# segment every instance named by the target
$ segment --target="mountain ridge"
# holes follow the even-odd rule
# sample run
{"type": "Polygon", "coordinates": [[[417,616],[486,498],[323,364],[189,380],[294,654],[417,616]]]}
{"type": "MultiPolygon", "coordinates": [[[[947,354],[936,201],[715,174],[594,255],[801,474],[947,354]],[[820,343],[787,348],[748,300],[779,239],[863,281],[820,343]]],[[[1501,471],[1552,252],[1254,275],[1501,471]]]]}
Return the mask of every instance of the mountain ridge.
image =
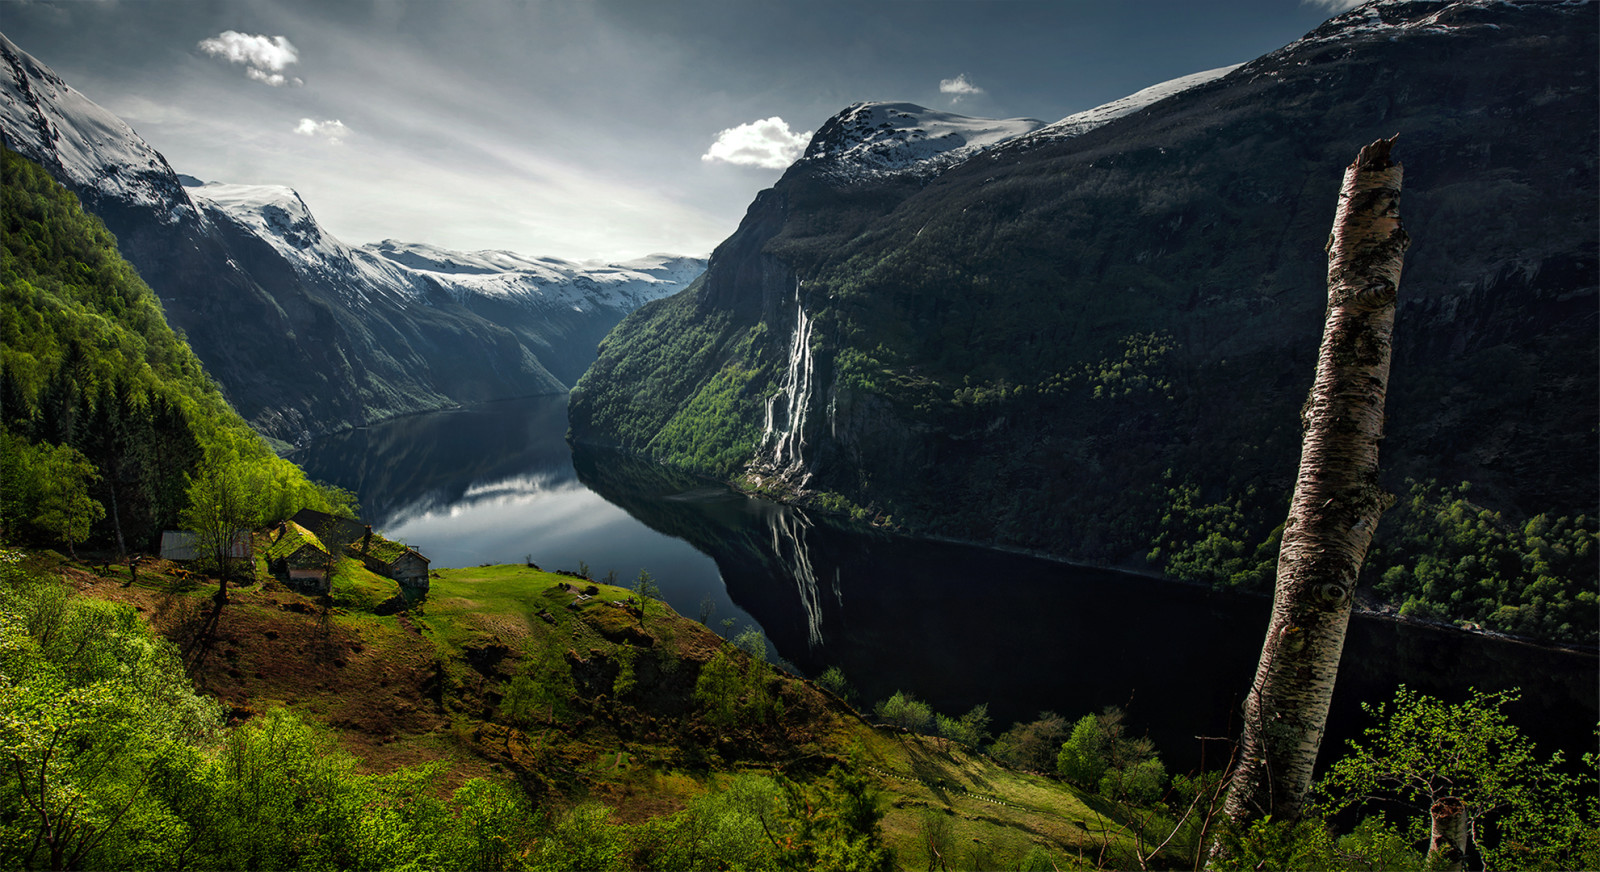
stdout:
{"type": "Polygon", "coordinates": [[[10,145],[68,186],[116,235],[120,250],[161,298],[170,323],[183,330],[236,409],[263,434],[287,443],[397,415],[510,397],[565,392],[581,373],[599,340],[628,310],[685,286],[704,261],[668,256],[638,266],[549,263],[543,273],[513,263],[501,271],[513,276],[496,289],[488,279],[471,281],[407,267],[373,246],[347,246],[325,231],[292,188],[206,184],[179,174],[129,127],[0,35],[0,124],[10,145]]]}
{"type": "Polygon", "coordinates": [[[1348,14],[1282,49],[1070,138],[1017,137],[923,179],[894,176],[844,186],[802,161],[754,200],[740,229],[716,250],[706,275],[686,293],[642,308],[618,327],[571,397],[573,438],[716,474],[741,486],[969,542],[1026,548],[1098,565],[1143,567],[1219,585],[1259,585],[1270,575],[1273,527],[1282,521],[1299,447],[1297,410],[1308,390],[1325,301],[1325,244],[1342,168],[1363,144],[1401,131],[1397,156],[1408,164],[1403,216],[1414,240],[1402,282],[1383,469],[1392,492],[1434,487],[1388,525],[1365,584],[1399,606],[1422,588],[1418,537],[1433,503],[1453,504],[1455,483],[1467,482],[1489,529],[1510,531],[1541,515],[1592,526],[1596,502],[1596,175],[1593,54],[1596,6],[1393,2],[1348,14]],[[648,382],[648,401],[627,393],[648,382]]]}

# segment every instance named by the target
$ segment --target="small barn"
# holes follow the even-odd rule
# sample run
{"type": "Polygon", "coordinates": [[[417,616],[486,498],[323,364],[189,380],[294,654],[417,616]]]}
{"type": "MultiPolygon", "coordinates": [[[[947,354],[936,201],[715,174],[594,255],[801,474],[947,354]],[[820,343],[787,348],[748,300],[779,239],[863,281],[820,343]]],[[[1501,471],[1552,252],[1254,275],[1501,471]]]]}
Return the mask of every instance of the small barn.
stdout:
{"type": "Polygon", "coordinates": [[[415,550],[403,544],[373,533],[370,526],[366,526],[361,538],[350,543],[346,548],[352,555],[360,559],[369,570],[396,581],[403,587],[415,592],[426,592],[429,588],[429,560],[415,550]]]}
{"type": "Polygon", "coordinates": [[[329,589],[328,567],[331,562],[331,554],[314,532],[289,519],[281,523],[269,533],[270,541],[264,552],[269,571],[285,576],[291,587],[310,593],[327,593],[329,589]]]}
{"type": "MultiPolygon", "coordinates": [[[[161,558],[174,561],[194,561],[210,555],[203,555],[199,534],[189,531],[163,530],[159,553],[161,558]]],[[[228,549],[228,557],[238,559],[248,559],[252,552],[252,533],[248,530],[238,530],[234,533],[228,549]]]]}

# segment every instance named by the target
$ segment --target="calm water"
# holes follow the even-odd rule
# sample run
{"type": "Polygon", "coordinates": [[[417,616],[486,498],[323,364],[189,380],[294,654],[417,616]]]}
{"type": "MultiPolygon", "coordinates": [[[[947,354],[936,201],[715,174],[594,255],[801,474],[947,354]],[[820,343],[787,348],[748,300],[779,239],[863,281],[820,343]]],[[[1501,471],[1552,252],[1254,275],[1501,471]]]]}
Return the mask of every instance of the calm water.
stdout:
{"type": "MultiPolygon", "coordinates": [[[[998,728],[1048,709],[1073,717],[1113,704],[1128,707],[1133,727],[1147,726],[1167,760],[1181,769],[1199,765],[1202,736],[1229,736],[1259,653],[1269,606],[1265,600],[1218,597],[1200,589],[954,544],[913,540],[842,527],[806,512],[757,500],[637,460],[565,445],[565,397],[546,397],[408,418],[321,441],[296,457],[314,477],[358,491],[366,520],[421,549],[440,568],[533,560],[548,569],[575,569],[585,561],[596,578],[614,570],[624,584],[645,567],[660,582],[666,599],[679,613],[697,617],[705,600],[713,604],[712,627],[726,619],[763,629],[779,655],[808,675],[837,664],[868,701],[904,688],[951,715],[986,701],[998,728]]],[[[1572,757],[1592,746],[1600,679],[1596,658],[1358,618],[1352,623],[1324,749],[1338,750],[1365,725],[1359,703],[1389,698],[1398,683],[1447,699],[1460,699],[1467,689],[1524,688],[1512,717],[1545,748],[1564,747],[1572,757]]]]}

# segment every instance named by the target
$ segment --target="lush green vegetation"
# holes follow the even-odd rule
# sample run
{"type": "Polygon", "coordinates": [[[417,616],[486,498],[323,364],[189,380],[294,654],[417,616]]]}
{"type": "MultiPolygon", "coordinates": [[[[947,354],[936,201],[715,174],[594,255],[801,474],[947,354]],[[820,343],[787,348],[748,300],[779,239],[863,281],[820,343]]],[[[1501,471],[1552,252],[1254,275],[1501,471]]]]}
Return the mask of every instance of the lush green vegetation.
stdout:
{"type": "Polygon", "coordinates": [[[335,509],[349,504],[349,495],[310,483],[296,466],[280,458],[232,411],[185,342],[166,325],[158,299],[117,253],[114,240],[99,221],[81,210],[74,197],[36,166],[7,150],[4,155],[3,248],[0,252],[0,436],[6,486],[0,505],[0,530],[13,541],[111,546],[120,551],[152,549],[162,529],[177,527],[184,512],[225,501],[238,503],[227,523],[243,527],[286,516],[303,507],[335,509]]]}
{"type": "MultiPolygon", "coordinates": [[[[1362,573],[1363,587],[1404,617],[1474,626],[1531,638],[1593,645],[1600,630],[1600,609],[1594,584],[1598,535],[1596,518],[1587,515],[1553,517],[1542,513],[1519,523],[1469,500],[1470,483],[1449,487],[1409,481],[1407,493],[1386,511],[1362,573]]],[[[1283,523],[1263,533],[1273,511],[1255,488],[1205,503],[1196,484],[1185,482],[1168,487],[1161,530],[1147,559],[1171,576],[1224,589],[1270,592],[1283,523]]]]}

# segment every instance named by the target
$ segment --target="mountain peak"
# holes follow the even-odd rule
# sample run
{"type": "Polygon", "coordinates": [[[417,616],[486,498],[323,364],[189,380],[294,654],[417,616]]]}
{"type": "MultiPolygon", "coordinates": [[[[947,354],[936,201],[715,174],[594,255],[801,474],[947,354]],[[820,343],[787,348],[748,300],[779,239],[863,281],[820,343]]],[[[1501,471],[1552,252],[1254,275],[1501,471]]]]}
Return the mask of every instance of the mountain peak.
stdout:
{"type": "Polygon", "coordinates": [[[971,117],[930,109],[911,103],[867,102],[854,104],[827,121],[814,136],[801,162],[821,166],[827,173],[852,178],[871,178],[910,172],[918,175],[936,173],[989,147],[1043,127],[1045,122],[1030,117],[1000,120],[971,117]]]}

